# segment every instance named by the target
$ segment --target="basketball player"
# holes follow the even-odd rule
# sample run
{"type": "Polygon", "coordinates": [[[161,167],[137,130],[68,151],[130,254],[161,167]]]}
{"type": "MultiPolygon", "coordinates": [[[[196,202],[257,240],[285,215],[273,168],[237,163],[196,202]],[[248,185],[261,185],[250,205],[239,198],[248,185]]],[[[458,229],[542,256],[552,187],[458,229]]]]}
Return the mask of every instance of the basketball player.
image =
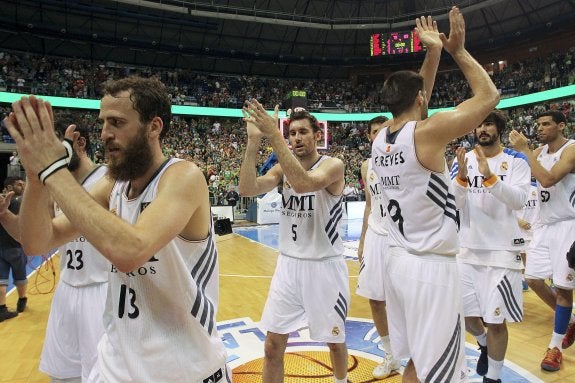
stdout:
{"type": "Polygon", "coordinates": [[[575,339],[575,326],[572,313],[573,293],[575,286],[575,271],[569,267],[566,257],[572,242],[575,231],[575,205],[574,201],[575,185],[575,140],[566,138],[563,134],[567,118],[559,111],[546,111],[537,117],[538,139],[543,145],[533,151],[529,149],[527,138],[522,134],[514,130],[510,134],[509,139],[514,148],[527,156],[533,175],[536,179],[541,200],[539,216],[539,225],[535,228],[532,241],[528,249],[525,276],[530,286],[545,303],[554,308],[555,314],[554,330],[545,356],[540,367],[547,371],[559,371],[562,361],[562,351],[571,345],[575,339]],[[552,277],[556,290],[556,296],[545,283],[545,279],[552,277]]]}
{"type": "MultiPolygon", "coordinates": [[[[383,273],[387,231],[387,223],[385,219],[385,212],[380,200],[382,186],[373,170],[371,160],[367,159],[362,164],[361,173],[364,184],[367,188],[362,230],[359,243],[358,256],[361,266],[356,293],[369,299],[372,316],[385,354],[384,360],[373,369],[373,376],[377,379],[383,379],[401,367],[400,361],[393,358],[389,336],[385,303],[384,281],[381,277],[383,273]]],[[[432,94],[433,86],[441,54],[442,46],[437,29],[437,24],[430,18],[422,17],[416,20],[416,32],[427,48],[426,56],[420,72],[424,79],[424,86],[427,94],[432,94]]],[[[381,129],[388,125],[394,123],[383,116],[379,116],[369,121],[367,134],[371,144],[381,129]]]]}
{"type": "MultiPolygon", "coordinates": [[[[214,242],[207,185],[200,169],[192,163],[183,160],[166,158],[162,152],[160,141],[166,134],[171,120],[170,99],[164,85],[156,79],[132,77],[106,83],[99,116],[102,126],[101,136],[108,161],[108,176],[97,182],[88,194],[66,168],[67,150],[54,133],[50,104],[32,96],[13,103],[13,112],[4,120],[15,141],[31,184],[25,195],[20,217],[23,245],[33,253],[39,253],[83,235],[103,255],[110,261],[109,284],[104,320],[105,333],[98,346],[98,359],[87,382],[232,382],[226,366],[226,352],[214,325],[218,303],[218,260],[214,242]],[[51,195],[63,213],[52,221],[45,203],[51,195]]],[[[65,134],[70,139],[74,133],[71,126],[65,134]]]]}
{"type": "MultiPolygon", "coordinates": [[[[59,248],[60,258],[60,280],[53,297],[39,369],[50,376],[52,382],[80,383],[86,381],[97,358],[97,345],[104,332],[102,318],[106,298],[109,264],[82,236],[59,248]]],[[[106,167],[94,165],[88,156],[89,144],[89,132],[85,127],[75,127],[72,156],[68,168],[75,178],[86,190],[106,174],[106,167]]],[[[59,137],[63,137],[66,128],[69,124],[59,123],[57,133],[59,137]]],[[[13,215],[16,231],[19,237],[18,217],[13,215]]],[[[56,208],[56,214],[62,213],[56,208]]]]}
{"type": "Polygon", "coordinates": [[[393,116],[393,124],[380,132],[374,142],[372,152],[373,167],[382,185],[382,203],[387,212],[389,246],[386,259],[385,289],[391,343],[395,358],[411,357],[404,372],[403,381],[456,382],[465,381],[467,368],[465,362],[463,313],[455,255],[459,250],[457,233],[458,225],[454,198],[444,153],[449,142],[468,133],[470,126],[478,126],[498,103],[499,95],[489,76],[464,47],[465,23],[458,7],[453,7],[449,13],[450,35],[439,34],[443,44],[468,80],[473,96],[450,111],[440,112],[422,120],[427,111],[427,96],[421,76],[411,71],[400,71],[391,75],[384,84],[383,99],[393,116]]]}
{"type": "Polygon", "coordinates": [[[290,332],[308,327],[311,339],[328,344],[336,383],[347,383],[347,348],[345,342],[345,322],[350,300],[348,270],[343,257],[344,248],[339,232],[342,215],[342,193],[345,183],[343,162],[339,159],[318,154],[317,142],[321,137],[321,131],[316,118],[306,111],[293,112],[290,116],[288,135],[293,152],[289,149],[278,127],[276,106],[274,116],[269,116],[260,103],[255,100],[247,101],[243,111],[247,125],[248,140],[245,157],[241,165],[239,186],[241,196],[254,196],[270,191],[279,184],[283,183],[279,246],[280,252],[261,320],[262,327],[267,330],[263,371],[263,383],[284,382],[284,355],[290,332]],[[264,176],[256,177],[256,159],[262,136],[266,136],[278,158],[278,162],[264,176]]]}
{"type": "Polygon", "coordinates": [[[520,255],[524,241],[514,210],[520,210],[527,202],[530,185],[530,168],[524,155],[501,146],[501,137],[505,130],[506,118],[502,112],[494,109],[474,131],[476,145],[474,150],[468,152],[462,147],[458,148],[451,173],[455,197],[461,223],[460,236],[461,248],[457,258],[461,281],[466,330],[477,339],[481,352],[477,365],[477,373],[483,377],[483,382],[490,383],[501,382],[500,378],[508,341],[507,322],[521,322],[523,317],[522,274],[523,263],[520,255]]]}
{"type": "MultiPolygon", "coordinates": [[[[60,279],[53,296],[46,332],[46,337],[42,351],[39,370],[51,376],[52,382],[86,382],[97,359],[97,346],[104,332],[102,316],[104,312],[108,283],[108,272],[111,264],[81,235],[59,248],[60,260],[60,279]]],[[[73,153],[68,168],[74,177],[87,191],[107,173],[107,167],[93,164],[88,154],[90,149],[89,132],[85,127],[76,126],[74,130],[73,153]]],[[[64,137],[65,131],[69,124],[56,122],[58,137],[64,137]]],[[[55,205],[55,216],[62,214],[61,210],[55,205]]]]}

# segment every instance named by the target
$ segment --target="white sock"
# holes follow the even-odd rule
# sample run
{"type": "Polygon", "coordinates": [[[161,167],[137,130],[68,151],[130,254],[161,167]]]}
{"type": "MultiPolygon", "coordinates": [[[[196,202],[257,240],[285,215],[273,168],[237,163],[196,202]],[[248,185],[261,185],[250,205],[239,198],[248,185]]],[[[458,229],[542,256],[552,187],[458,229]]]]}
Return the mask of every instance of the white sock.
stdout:
{"type": "Polygon", "coordinates": [[[485,331],[484,333],[478,336],[475,336],[476,339],[479,344],[479,345],[484,346],[488,345],[487,344],[487,335],[485,331]]]}
{"type": "Polygon", "coordinates": [[[551,340],[549,344],[549,348],[552,349],[555,347],[557,347],[560,351],[564,351],[562,349],[562,341],[565,335],[566,334],[558,334],[555,332],[553,332],[551,340]]]}
{"type": "Polygon", "coordinates": [[[391,354],[392,350],[390,340],[389,335],[381,337],[381,343],[384,351],[386,355],[389,354],[391,354]]]}
{"type": "Polygon", "coordinates": [[[347,374],[346,377],[342,379],[337,379],[334,375],[334,382],[337,383],[347,383],[347,374]]]}
{"type": "Polygon", "coordinates": [[[488,371],[486,375],[485,376],[490,379],[497,380],[500,378],[502,368],[504,364],[504,360],[498,361],[495,360],[489,357],[488,358],[488,371]]]}

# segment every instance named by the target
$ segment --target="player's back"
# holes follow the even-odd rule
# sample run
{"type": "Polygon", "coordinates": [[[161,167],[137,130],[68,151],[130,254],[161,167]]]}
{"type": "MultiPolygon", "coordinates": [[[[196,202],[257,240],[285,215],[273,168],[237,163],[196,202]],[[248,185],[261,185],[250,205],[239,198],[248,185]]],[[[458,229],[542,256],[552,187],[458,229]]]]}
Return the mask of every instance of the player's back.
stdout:
{"type": "Polygon", "coordinates": [[[375,171],[380,179],[384,204],[387,211],[390,246],[400,246],[415,254],[426,254],[455,255],[459,248],[457,236],[457,216],[452,188],[446,163],[442,173],[434,172],[427,169],[418,161],[414,143],[415,121],[410,121],[397,131],[391,133],[389,127],[380,132],[373,144],[372,159],[375,171]]]}

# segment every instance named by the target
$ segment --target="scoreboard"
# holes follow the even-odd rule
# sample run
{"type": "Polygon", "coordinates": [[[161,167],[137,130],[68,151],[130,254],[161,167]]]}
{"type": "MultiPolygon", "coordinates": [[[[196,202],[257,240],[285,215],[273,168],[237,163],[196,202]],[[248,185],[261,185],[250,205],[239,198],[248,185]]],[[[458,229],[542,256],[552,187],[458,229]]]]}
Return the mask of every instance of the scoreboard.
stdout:
{"type": "Polygon", "coordinates": [[[386,34],[379,33],[377,34],[372,34],[370,40],[370,52],[371,56],[379,56],[403,54],[421,52],[426,50],[416,33],[412,31],[408,31],[406,32],[393,32],[386,34]]]}

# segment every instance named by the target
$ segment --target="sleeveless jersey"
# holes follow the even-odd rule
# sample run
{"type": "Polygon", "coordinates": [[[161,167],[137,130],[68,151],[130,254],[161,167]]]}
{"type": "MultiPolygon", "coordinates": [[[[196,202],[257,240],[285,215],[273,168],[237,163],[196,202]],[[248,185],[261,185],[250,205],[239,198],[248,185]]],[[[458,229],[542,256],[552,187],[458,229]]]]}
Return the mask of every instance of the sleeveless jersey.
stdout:
{"type": "MultiPolygon", "coordinates": [[[[331,195],[327,190],[323,189],[313,192],[297,194],[291,187],[285,175],[283,181],[282,206],[279,226],[280,230],[279,247],[281,253],[294,258],[318,260],[342,255],[344,250],[340,232],[340,222],[343,212],[343,200],[341,195],[331,195]]],[[[331,157],[323,156],[309,170],[317,168],[319,164],[331,157]]]]}
{"type": "Polygon", "coordinates": [[[368,225],[375,233],[382,235],[388,235],[386,215],[386,210],[383,205],[381,191],[382,193],[381,185],[378,177],[373,168],[371,157],[368,161],[368,166],[366,175],[367,177],[367,187],[371,197],[371,210],[368,219],[368,225]]]}
{"type": "MultiPolygon", "coordinates": [[[[75,287],[85,286],[97,283],[104,283],[108,281],[108,273],[110,266],[108,260],[99,253],[94,246],[87,241],[83,236],[77,238],[59,247],[60,261],[60,281],[75,287]]],[[[103,177],[107,172],[107,167],[103,166],[99,166],[92,171],[82,182],[84,189],[88,190],[103,177]]],[[[55,203],[55,215],[63,214],[55,203]]]]}
{"type": "MultiPolygon", "coordinates": [[[[218,258],[212,228],[207,238],[199,241],[189,241],[177,236],[158,252],[146,263],[129,273],[121,273],[113,266],[110,273],[108,294],[104,319],[105,335],[99,347],[99,371],[106,381],[161,382],[200,382],[212,377],[225,363],[226,353],[216,329],[216,314],[218,306],[218,277],[219,273],[218,258]]],[[[124,220],[134,225],[141,213],[156,197],[159,181],[167,168],[180,160],[171,158],[158,170],[142,193],[134,199],[127,199],[128,182],[116,181],[110,196],[109,209],[124,220]]]]}
{"type": "Polygon", "coordinates": [[[455,256],[459,250],[458,235],[458,220],[452,188],[446,163],[443,173],[433,172],[423,167],[418,161],[415,150],[414,133],[417,121],[410,121],[397,131],[390,134],[389,127],[380,132],[373,143],[372,160],[375,171],[380,180],[384,206],[387,211],[389,242],[390,246],[404,247],[408,252],[418,255],[434,254],[455,256]]]}
{"type": "MultiPolygon", "coordinates": [[[[542,224],[549,224],[560,221],[575,219],[575,173],[569,173],[561,180],[549,188],[545,188],[538,182],[538,188],[541,201],[539,217],[542,224]]],[[[548,145],[544,145],[537,158],[540,163],[546,170],[550,170],[559,159],[564,149],[569,146],[575,144],[575,140],[570,139],[558,150],[554,153],[548,153],[548,145]]]]}
{"type": "MultiPolygon", "coordinates": [[[[466,153],[467,165],[467,177],[468,183],[466,187],[455,184],[454,191],[460,212],[461,225],[460,230],[460,242],[462,247],[485,250],[500,250],[519,251],[525,242],[514,212],[520,210],[525,204],[527,200],[530,186],[530,168],[525,155],[511,149],[505,148],[500,152],[487,160],[491,172],[497,176],[499,181],[490,186],[483,185],[483,176],[479,171],[479,167],[475,150],[466,153]],[[459,205],[460,197],[463,203],[459,205]]],[[[451,177],[455,178],[460,164],[455,160],[452,168],[451,177]]]]}

